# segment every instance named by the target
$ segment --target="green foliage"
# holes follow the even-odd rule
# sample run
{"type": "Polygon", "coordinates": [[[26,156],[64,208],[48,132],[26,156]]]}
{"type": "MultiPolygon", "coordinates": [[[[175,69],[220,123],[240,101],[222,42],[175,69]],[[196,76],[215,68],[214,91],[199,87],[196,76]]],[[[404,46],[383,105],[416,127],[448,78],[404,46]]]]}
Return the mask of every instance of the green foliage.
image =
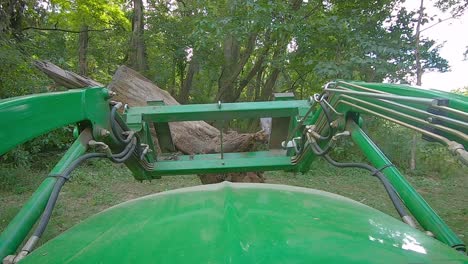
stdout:
{"type": "MultiPolygon", "coordinates": [[[[248,49],[248,39],[255,35],[254,46],[240,72],[233,82],[234,90],[246,82],[239,94],[239,101],[248,101],[268,98],[270,94],[262,95],[273,72],[278,71],[272,92],[293,91],[298,98],[306,98],[312,93],[318,91],[325,82],[338,78],[371,81],[391,80],[397,82],[410,80],[414,74],[414,24],[415,12],[402,9],[399,1],[388,0],[370,1],[268,1],[264,0],[230,1],[197,0],[184,1],[151,0],[145,3],[145,38],[149,69],[144,74],[162,88],[177,96],[186,80],[191,61],[195,56],[200,65],[190,86],[189,103],[208,103],[214,100],[218,92],[221,74],[226,65],[225,42],[231,38],[239,45],[238,57],[248,49]]],[[[48,91],[58,89],[33,68],[32,63],[35,59],[46,59],[66,69],[74,70],[78,68],[78,33],[85,24],[89,29],[89,45],[87,52],[88,76],[103,83],[108,83],[118,66],[125,61],[129,42],[132,12],[128,2],[120,0],[69,0],[35,1],[26,0],[23,7],[14,3],[14,9],[7,3],[1,3],[6,20],[2,21],[2,34],[0,41],[0,98],[48,91]]],[[[448,64],[439,54],[440,45],[429,39],[422,39],[420,48],[423,70],[428,71],[448,71],[448,64]]],[[[30,144],[16,150],[18,163],[25,164],[22,160],[26,153],[36,153],[36,146],[46,147],[47,144],[30,144]]],[[[450,3],[438,3],[443,10],[462,5],[458,0],[450,3]]],[[[232,124],[247,130],[252,122],[232,124]]]]}
{"type": "MultiPolygon", "coordinates": [[[[371,137],[395,165],[404,170],[409,171],[409,162],[413,136],[416,132],[387,121],[368,117],[365,122],[366,127],[371,137]]],[[[439,143],[429,142],[422,139],[418,139],[416,149],[416,169],[415,173],[419,175],[429,175],[433,177],[440,177],[445,178],[454,175],[462,175],[466,172],[461,162],[448,151],[446,146],[444,146],[439,143]]]]}
{"type": "MultiPolygon", "coordinates": [[[[252,33],[257,34],[256,46],[238,79],[239,83],[248,74],[265,49],[269,49],[263,64],[263,73],[258,85],[251,81],[250,87],[263,86],[268,75],[274,67],[281,67],[282,73],[276,82],[276,91],[290,90],[298,93],[302,98],[306,94],[318,89],[326,81],[337,78],[373,81],[381,81],[385,79],[401,81],[411,78],[414,73],[414,29],[413,18],[415,14],[399,7],[397,1],[378,1],[374,2],[360,1],[347,2],[339,1],[301,3],[299,10],[292,10],[290,6],[292,1],[244,1],[240,4],[236,1],[212,1],[200,0],[178,3],[163,1],[151,1],[147,10],[148,21],[147,40],[149,61],[158,61],[151,65],[148,75],[162,87],[175,94],[182,85],[190,59],[188,53],[192,53],[202,57],[202,65],[192,86],[191,101],[212,100],[218,87],[218,80],[223,62],[223,40],[232,35],[241,43],[245,43],[252,33]],[[285,36],[287,41],[297,48],[286,51],[280,56],[274,56],[275,50],[284,46],[277,41],[285,36]],[[211,97],[201,96],[207,94],[211,97]]],[[[422,40],[422,49],[423,69],[444,71],[448,69],[447,62],[438,55],[440,47],[430,40],[422,40]]],[[[253,92],[243,91],[240,100],[252,100],[253,92]]]]}
{"type": "Polygon", "coordinates": [[[59,151],[60,153],[68,148],[72,142],[72,128],[68,127],[64,127],[33,139],[19,146],[0,157],[1,162],[9,163],[14,166],[25,168],[29,168],[34,163],[40,162],[44,157],[42,156],[59,151]]]}
{"type": "Polygon", "coordinates": [[[466,87],[458,88],[452,91],[454,93],[460,94],[463,95],[468,96],[468,86],[464,86],[466,87]]]}
{"type": "Polygon", "coordinates": [[[53,25],[60,27],[64,27],[70,30],[79,30],[82,25],[85,24],[94,28],[99,29],[103,27],[114,26],[129,30],[130,26],[130,23],[122,9],[124,2],[122,1],[92,0],[77,0],[73,1],[67,0],[54,0],[50,2],[51,11],[48,18],[47,23],[53,25]]]}
{"type": "Polygon", "coordinates": [[[450,12],[453,17],[457,17],[461,16],[468,7],[468,1],[464,0],[437,0],[435,4],[435,6],[439,8],[443,11],[446,12],[450,12]]]}
{"type": "MultiPolygon", "coordinates": [[[[61,88],[51,84],[50,80],[33,66],[33,62],[38,59],[46,59],[64,68],[73,70],[77,68],[78,31],[85,22],[92,30],[89,34],[90,46],[88,52],[89,73],[90,77],[104,83],[109,82],[114,72],[124,59],[130,25],[123,1],[80,0],[76,1],[66,1],[60,0],[51,2],[35,1],[13,1],[14,10],[6,13],[6,21],[2,19],[0,41],[0,99],[10,97],[43,92],[54,91],[61,88]],[[23,2],[25,6],[17,5],[14,2],[23,2]]],[[[33,161],[37,161],[41,153],[45,152],[65,149],[70,142],[71,134],[68,128],[63,128],[35,139],[20,146],[0,158],[4,162],[27,168],[33,161]]],[[[7,3],[2,3],[2,7],[7,7],[7,3]]]]}
{"type": "Polygon", "coordinates": [[[9,97],[18,96],[26,94],[35,93],[46,91],[45,86],[48,83],[42,74],[38,73],[32,66],[32,61],[29,57],[24,55],[24,49],[18,47],[18,45],[14,39],[0,38],[0,99],[9,97]]]}

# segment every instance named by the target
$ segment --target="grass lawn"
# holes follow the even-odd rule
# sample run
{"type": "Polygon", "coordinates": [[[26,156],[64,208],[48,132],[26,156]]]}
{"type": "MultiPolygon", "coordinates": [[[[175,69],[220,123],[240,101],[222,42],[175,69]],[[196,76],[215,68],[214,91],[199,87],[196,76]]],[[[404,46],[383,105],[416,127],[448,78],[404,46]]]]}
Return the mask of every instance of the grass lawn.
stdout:
{"type": "MultiPolygon", "coordinates": [[[[61,193],[50,223],[40,243],[47,241],[79,222],[94,214],[118,203],[153,193],[200,184],[199,179],[195,176],[167,176],[159,180],[147,181],[142,183],[135,181],[128,170],[122,165],[115,165],[107,161],[90,161],[75,171],[72,180],[66,184],[61,193]]],[[[311,171],[306,174],[296,174],[281,172],[266,172],[267,183],[294,185],[323,190],[346,196],[396,217],[397,215],[385,191],[376,178],[372,177],[367,173],[359,170],[349,169],[342,170],[330,166],[319,160],[314,163],[311,171]]],[[[468,191],[468,182],[466,170],[461,173],[445,177],[438,177],[409,175],[407,178],[465,243],[468,242],[468,230],[466,224],[468,220],[468,191]]],[[[3,230],[51,169],[55,162],[49,161],[42,164],[40,168],[30,169],[12,168],[0,163],[0,231],[3,230]]],[[[56,161],[59,156],[48,159],[56,161]]]]}

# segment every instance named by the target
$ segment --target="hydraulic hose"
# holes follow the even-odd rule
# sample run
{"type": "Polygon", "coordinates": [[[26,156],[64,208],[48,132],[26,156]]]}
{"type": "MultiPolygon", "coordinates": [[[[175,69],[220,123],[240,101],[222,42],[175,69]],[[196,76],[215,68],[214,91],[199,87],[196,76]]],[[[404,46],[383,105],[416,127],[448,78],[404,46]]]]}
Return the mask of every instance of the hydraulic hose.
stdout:
{"type": "Polygon", "coordinates": [[[400,198],[391,184],[382,172],[374,167],[370,165],[363,163],[346,163],[338,162],[334,160],[327,154],[321,154],[325,152],[319,147],[317,143],[312,142],[311,146],[313,151],[316,155],[324,157],[324,159],[332,165],[336,167],[343,168],[358,168],[367,170],[371,172],[373,176],[377,177],[383,185],[386,191],[396,210],[405,223],[415,228],[415,223],[407,212],[400,198]]]}
{"type": "Polygon", "coordinates": [[[327,140],[331,138],[334,133],[333,130],[334,130],[331,124],[333,120],[332,119],[331,114],[329,110],[325,104],[321,100],[319,103],[322,108],[323,111],[326,118],[327,122],[328,131],[326,136],[320,136],[319,140],[327,140]]]}
{"type": "MultiPolygon", "coordinates": [[[[116,105],[112,107],[111,114],[111,124],[112,132],[120,143],[126,145],[131,142],[132,138],[136,136],[136,145],[140,147],[140,140],[138,136],[134,133],[131,132],[125,140],[122,136],[122,132],[126,131],[130,131],[130,130],[126,123],[121,119],[119,115],[115,114],[117,113],[118,105],[116,105]]],[[[135,152],[140,156],[141,156],[141,152],[140,148],[135,148],[135,152]]]]}
{"type": "MultiPolygon", "coordinates": [[[[329,140],[335,133],[334,129],[331,125],[332,121],[331,114],[327,106],[323,101],[319,101],[320,105],[321,106],[327,121],[328,131],[327,136],[323,136],[319,134],[318,133],[319,138],[317,139],[322,140],[329,140]]],[[[332,149],[333,145],[332,141],[330,141],[325,147],[323,150],[320,148],[316,149],[316,151],[319,152],[314,154],[321,156],[326,154],[332,149]]]]}
{"type": "Polygon", "coordinates": [[[122,136],[122,132],[127,131],[129,130],[125,123],[124,129],[122,129],[122,124],[120,124],[125,122],[119,122],[119,119],[115,116],[118,116],[116,114],[118,107],[117,105],[116,105],[112,107],[110,117],[111,121],[111,125],[112,131],[114,135],[119,142],[123,144],[128,144],[131,140],[131,136],[125,138],[122,136]]]}
{"type": "Polygon", "coordinates": [[[319,156],[323,156],[330,152],[332,148],[332,143],[329,142],[325,147],[324,149],[318,148],[312,150],[314,150],[314,154],[315,154],[319,156]]]}
{"type": "Polygon", "coordinates": [[[135,150],[137,145],[137,141],[134,137],[130,144],[128,144],[122,152],[118,154],[114,155],[113,155],[110,157],[113,162],[118,163],[122,163],[129,159],[129,158],[135,150]]]}
{"type": "Polygon", "coordinates": [[[134,153],[140,149],[136,147],[139,145],[139,139],[133,132],[129,133],[128,137],[124,139],[122,136],[122,132],[129,131],[128,126],[118,118],[116,118],[116,112],[118,107],[114,106],[111,111],[111,124],[112,132],[120,143],[126,145],[120,153],[113,154],[109,157],[104,153],[88,153],[78,158],[74,161],[61,173],[57,175],[50,175],[51,177],[58,177],[47,203],[46,207],[32,236],[28,240],[18,255],[23,257],[33,250],[34,246],[43,234],[49,222],[60,192],[66,181],[70,179],[73,170],[86,160],[94,158],[103,158],[107,157],[115,163],[122,163],[129,159],[133,153],[134,153]]]}
{"type": "MultiPolygon", "coordinates": [[[[89,153],[82,156],[77,159],[62,173],[58,175],[50,175],[57,178],[54,188],[48,201],[46,207],[32,236],[25,245],[22,250],[23,251],[31,252],[34,246],[39,239],[43,234],[50,220],[53,210],[58,199],[59,194],[66,181],[70,180],[71,172],[83,162],[86,160],[94,158],[103,158],[107,157],[105,153],[89,153]]],[[[120,163],[124,162],[131,156],[134,151],[136,147],[136,139],[134,138],[130,144],[128,144],[122,152],[111,156],[111,160],[116,163],[120,163]]]]}
{"type": "Polygon", "coordinates": [[[136,146],[135,141],[136,141],[134,137],[133,139],[129,144],[125,145],[124,149],[119,153],[111,155],[111,160],[113,160],[117,158],[121,158],[127,155],[128,152],[134,151],[136,146]]]}
{"type": "Polygon", "coordinates": [[[86,160],[93,158],[106,157],[106,154],[102,153],[88,153],[78,158],[72,163],[67,167],[65,171],[59,175],[50,175],[56,177],[57,177],[57,181],[54,186],[54,188],[49,199],[45,209],[35,230],[32,237],[37,237],[38,240],[42,235],[49,221],[54,207],[58,198],[59,192],[60,194],[61,189],[67,180],[69,180],[72,171],[82,163],[86,160]]]}

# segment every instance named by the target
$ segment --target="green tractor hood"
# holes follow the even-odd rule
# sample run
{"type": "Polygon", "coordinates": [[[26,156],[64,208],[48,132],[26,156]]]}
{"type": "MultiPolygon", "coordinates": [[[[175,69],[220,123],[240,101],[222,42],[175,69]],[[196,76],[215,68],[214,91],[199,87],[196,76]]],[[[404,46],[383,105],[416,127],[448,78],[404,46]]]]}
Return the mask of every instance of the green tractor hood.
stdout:
{"type": "Polygon", "coordinates": [[[36,250],[20,263],[28,263],[467,263],[466,257],[438,241],[379,211],[345,197],[317,190],[288,186],[264,184],[237,184],[225,183],[192,187],[151,195],[120,204],[89,218],[36,250]]]}

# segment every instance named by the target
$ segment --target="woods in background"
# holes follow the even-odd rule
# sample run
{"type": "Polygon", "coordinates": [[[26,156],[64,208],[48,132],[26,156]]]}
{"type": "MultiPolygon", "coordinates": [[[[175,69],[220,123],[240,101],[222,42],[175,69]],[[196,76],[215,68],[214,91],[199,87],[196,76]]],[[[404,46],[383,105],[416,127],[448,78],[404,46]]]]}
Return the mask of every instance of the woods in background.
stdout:
{"type": "MultiPolygon", "coordinates": [[[[333,79],[348,79],[380,82],[386,80],[401,82],[413,82],[416,72],[415,53],[420,58],[422,71],[448,71],[448,63],[439,54],[439,46],[432,40],[415,36],[414,31],[420,16],[417,10],[405,10],[399,1],[303,1],[299,0],[279,1],[224,1],[202,0],[187,1],[163,0],[144,1],[62,0],[51,1],[9,0],[3,2],[0,27],[2,32],[0,53],[2,77],[0,84],[0,96],[5,97],[25,93],[17,90],[32,87],[33,92],[43,85],[41,76],[31,68],[31,60],[46,59],[64,68],[86,75],[103,83],[107,83],[119,65],[125,64],[143,74],[162,88],[167,90],[182,103],[221,101],[225,102],[263,100],[268,100],[274,91],[293,91],[299,97],[306,97],[326,82],[333,79]]],[[[464,7],[462,2],[440,7],[449,11],[464,7]]],[[[423,12],[420,24],[430,23],[431,18],[423,12]]]]}

